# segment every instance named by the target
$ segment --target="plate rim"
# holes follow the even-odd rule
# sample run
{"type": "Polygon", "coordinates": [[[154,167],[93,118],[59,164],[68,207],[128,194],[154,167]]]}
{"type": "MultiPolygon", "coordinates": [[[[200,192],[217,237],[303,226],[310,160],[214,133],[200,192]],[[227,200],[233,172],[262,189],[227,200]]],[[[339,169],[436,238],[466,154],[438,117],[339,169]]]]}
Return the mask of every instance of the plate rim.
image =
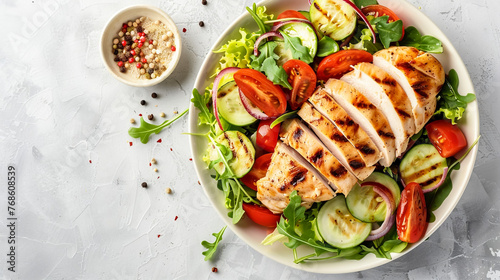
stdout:
{"type": "MultiPolygon", "coordinates": [[[[227,211],[220,211],[220,207],[217,206],[214,199],[203,182],[201,166],[198,165],[200,155],[195,153],[195,140],[197,136],[190,135],[189,140],[190,149],[198,179],[202,182],[203,189],[210,202],[215,209],[217,213],[238,238],[242,239],[246,244],[262,255],[284,265],[305,271],[326,274],[342,274],[362,271],[383,265],[391,262],[407,254],[422,243],[441,227],[441,226],[448,218],[451,213],[456,207],[469,183],[477,156],[478,149],[478,145],[475,146],[464,161],[467,161],[467,173],[465,176],[463,186],[455,194],[456,199],[452,201],[445,201],[448,205],[443,213],[439,215],[440,219],[435,221],[436,225],[431,227],[420,241],[411,245],[405,249],[403,253],[391,253],[392,259],[386,259],[376,258],[367,264],[361,261],[345,260],[356,264],[357,269],[353,270],[346,269],[338,271],[333,271],[317,270],[319,267],[313,263],[297,264],[285,261],[272,254],[265,252],[260,243],[256,244],[252,240],[241,234],[238,228],[240,224],[234,225],[227,216],[227,211]]],[[[445,52],[449,54],[454,59],[454,63],[466,71],[457,71],[461,81],[459,88],[466,83],[469,89],[467,91],[475,94],[474,87],[468,70],[459,54],[449,39],[439,27],[426,15],[406,0],[379,0],[379,4],[386,5],[389,3],[399,3],[409,8],[409,13],[416,13],[412,18],[423,18],[438,34],[429,34],[440,39],[445,47],[445,52]]],[[[245,25],[237,25],[251,17],[249,13],[245,11],[230,23],[228,27],[224,30],[210,49],[199,70],[193,88],[199,85],[203,86],[202,90],[204,90],[206,84],[204,70],[211,69],[209,65],[214,56],[221,56],[212,52],[228,41],[228,36],[240,27],[245,25]]],[[[471,144],[479,135],[480,123],[477,99],[468,105],[465,115],[466,118],[472,116],[472,131],[468,131],[467,135],[472,135],[472,141],[467,140],[471,144]]],[[[198,127],[198,110],[190,101],[189,124],[189,133],[195,132],[198,127]]],[[[275,2],[285,2],[288,0],[265,0],[255,3],[259,6],[267,5],[275,2]]],[[[321,262],[324,263],[331,263],[331,261],[321,262]]],[[[441,206],[437,211],[444,208],[441,206]]],[[[370,256],[365,256],[364,260],[370,256]]]]}

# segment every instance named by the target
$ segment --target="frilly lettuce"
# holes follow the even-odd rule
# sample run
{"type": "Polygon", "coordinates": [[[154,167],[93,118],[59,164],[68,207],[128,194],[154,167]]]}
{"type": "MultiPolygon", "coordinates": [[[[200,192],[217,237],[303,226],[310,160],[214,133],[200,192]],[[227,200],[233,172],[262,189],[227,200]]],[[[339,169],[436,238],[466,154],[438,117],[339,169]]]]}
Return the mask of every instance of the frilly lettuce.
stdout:
{"type": "Polygon", "coordinates": [[[437,109],[434,114],[437,115],[443,113],[444,118],[451,120],[452,124],[456,124],[457,121],[461,119],[466,108],[467,104],[475,100],[475,95],[471,93],[466,94],[468,95],[463,96],[458,93],[459,79],[457,72],[452,68],[446,78],[445,83],[441,91],[437,97],[438,101],[437,109]]]}
{"type": "Polygon", "coordinates": [[[239,32],[242,38],[230,40],[218,50],[214,51],[214,53],[222,53],[223,55],[219,62],[219,66],[216,71],[214,75],[215,75],[223,69],[230,67],[235,67],[246,68],[251,61],[250,57],[253,53],[254,44],[259,35],[253,31],[253,33],[244,28],[240,28],[239,32]]]}

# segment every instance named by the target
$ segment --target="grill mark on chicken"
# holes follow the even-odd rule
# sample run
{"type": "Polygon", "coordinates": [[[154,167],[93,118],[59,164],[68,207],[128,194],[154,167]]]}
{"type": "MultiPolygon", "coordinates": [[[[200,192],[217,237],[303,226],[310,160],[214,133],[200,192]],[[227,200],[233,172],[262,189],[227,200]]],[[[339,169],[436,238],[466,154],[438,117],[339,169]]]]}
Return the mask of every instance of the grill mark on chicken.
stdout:
{"type": "Polygon", "coordinates": [[[335,141],[337,142],[341,142],[345,143],[349,141],[343,134],[339,133],[336,133],[332,134],[330,138],[335,141]]]}
{"type": "Polygon", "coordinates": [[[297,128],[293,134],[293,138],[295,141],[299,141],[299,140],[301,137],[303,133],[303,130],[298,127],[297,128]]]}
{"type": "Polygon", "coordinates": [[[395,137],[392,133],[388,132],[385,132],[381,130],[378,130],[377,132],[379,136],[383,137],[392,138],[390,139],[395,139],[395,137]]]}
{"type": "Polygon", "coordinates": [[[427,92],[428,90],[428,85],[426,82],[420,81],[411,85],[411,86],[416,93],[425,98],[428,98],[429,96],[427,92]]]}
{"type": "Polygon", "coordinates": [[[381,79],[372,75],[371,78],[376,82],[379,84],[389,85],[390,86],[394,87],[398,84],[397,83],[394,79],[388,77],[381,80],[381,79]]]}
{"type": "Polygon", "coordinates": [[[318,150],[314,155],[309,158],[310,161],[315,164],[318,164],[318,162],[322,157],[323,159],[324,152],[323,154],[323,150],[318,150]]]}
{"type": "Polygon", "coordinates": [[[398,108],[396,108],[396,112],[397,110],[398,115],[402,116],[406,118],[411,118],[412,116],[410,115],[405,111],[398,108]]]}
{"type": "Polygon", "coordinates": [[[301,170],[294,176],[290,182],[290,185],[295,186],[299,183],[305,180],[305,176],[307,171],[305,172],[302,170],[301,170]]]}
{"type": "Polygon", "coordinates": [[[353,160],[349,162],[349,166],[355,170],[356,169],[362,168],[365,167],[365,163],[364,162],[356,161],[358,160],[353,160]]]}
{"type": "Polygon", "coordinates": [[[361,152],[366,155],[370,155],[375,153],[375,150],[370,148],[368,145],[365,145],[361,146],[356,146],[357,149],[361,152]]]}
{"type": "Polygon", "coordinates": [[[343,177],[347,172],[347,170],[342,166],[340,167],[339,168],[330,170],[330,174],[335,177],[338,178],[343,177]]]}
{"type": "Polygon", "coordinates": [[[362,109],[373,109],[377,108],[371,103],[367,103],[362,101],[355,101],[357,102],[354,102],[351,104],[357,108],[362,109]]]}

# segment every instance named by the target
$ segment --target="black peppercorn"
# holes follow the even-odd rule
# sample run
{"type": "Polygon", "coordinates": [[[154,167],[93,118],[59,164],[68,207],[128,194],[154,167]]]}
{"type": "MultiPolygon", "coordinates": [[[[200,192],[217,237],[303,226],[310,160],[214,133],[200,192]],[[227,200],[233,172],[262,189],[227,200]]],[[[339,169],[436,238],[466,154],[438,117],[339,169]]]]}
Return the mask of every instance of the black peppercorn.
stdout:
{"type": "Polygon", "coordinates": [[[118,54],[118,50],[116,48],[113,52],[114,55],[117,55],[118,54]]]}
{"type": "Polygon", "coordinates": [[[127,59],[133,56],[132,55],[130,52],[126,52],[125,55],[125,56],[127,59]]]}
{"type": "Polygon", "coordinates": [[[125,73],[126,72],[126,68],[123,66],[120,67],[120,72],[125,73]]]}
{"type": "Polygon", "coordinates": [[[141,26],[139,26],[135,29],[137,29],[137,32],[143,32],[143,27],[141,26]]]}
{"type": "Polygon", "coordinates": [[[207,5],[207,0],[202,0],[202,4],[204,5],[207,5]]]}
{"type": "Polygon", "coordinates": [[[149,114],[151,115],[148,115],[148,120],[153,120],[154,119],[154,115],[153,114],[149,114]]]}
{"type": "Polygon", "coordinates": [[[204,26],[204,22],[202,21],[200,21],[199,24],[200,27],[203,27],[204,26]]]}
{"type": "Polygon", "coordinates": [[[115,55],[114,60],[116,62],[120,61],[120,59],[117,55],[116,57],[115,55]]]}
{"type": "Polygon", "coordinates": [[[146,101],[145,100],[141,100],[140,103],[141,105],[145,105],[146,103],[146,101]]]}
{"type": "Polygon", "coordinates": [[[158,94],[157,96],[157,93],[153,92],[151,96],[153,97],[151,98],[157,98],[158,94]]]}
{"type": "Polygon", "coordinates": [[[154,70],[153,68],[150,68],[147,70],[150,75],[153,74],[154,70]]]}
{"type": "Polygon", "coordinates": [[[144,188],[148,188],[146,187],[148,186],[146,182],[142,182],[141,186],[144,188]]]}
{"type": "Polygon", "coordinates": [[[124,46],[126,47],[124,48],[126,51],[130,51],[131,50],[131,46],[130,45],[126,45],[128,46],[124,46]]]}
{"type": "Polygon", "coordinates": [[[132,41],[132,36],[131,35],[127,35],[124,37],[126,41],[132,41]]]}

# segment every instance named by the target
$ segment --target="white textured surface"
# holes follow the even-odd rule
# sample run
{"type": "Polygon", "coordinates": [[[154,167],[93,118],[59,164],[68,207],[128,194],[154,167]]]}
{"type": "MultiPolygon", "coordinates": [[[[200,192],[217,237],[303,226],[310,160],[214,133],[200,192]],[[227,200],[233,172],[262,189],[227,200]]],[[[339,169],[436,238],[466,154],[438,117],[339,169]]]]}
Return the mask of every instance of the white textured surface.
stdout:
{"type": "Polygon", "coordinates": [[[158,6],[171,15],[181,31],[184,49],[177,71],[163,83],[147,89],[129,87],[115,80],[103,67],[99,53],[99,34],[107,21],[118,9],[138,3],[135,1],[58,0],[0,1],[0,10],[4,26],[3,43],[0,48],[0,184],[6,186],[8,164],[17,166],[17,273],[6,272],[7,236],[6,187],[0,188],[0,279],[215,279],[359,279],[500,279],[500,144],[500,116],[498,94],[500,90],[500,2],[495,0],[409,0],[435,22],[454,44],[468,68],[476,89],[480,110],[482,136],[475,170],[463,197],[445,224],[424,243],[407,255],[379,268],[338,277],[312,274],[285,267],[260,255],[227,230],[214,262],[203,262],[201,240],[212,239],[211,233],[219,230],[224,225],[209,203],[198,183],[190,158],[187,135],[187,118],[182,119],[144,145],[128,136],[129,119],[153,113],[159,119],[159,112],[165,112],[168,118],[187,107],[196,74],[208,50],[219,35],[252,1],[211,1],[204,7],[199,0],[141,1],[158,6]],[[152,157],[158,159],[158,173],[153,172],[148,163],[152,157]],[[139,187],[144,180],[149,183],[149,189],[139,187]],[[156,100],[150,97],[152,91],[160,95],[156,100]],[[212,266],[218,266],[219,273],[211,273],[212,266]],[[138,103],[143,99],[149,102],[146,107],[138,103]],[[166,187],[172,188],[173,194],[165,194],[166,187]],[[198,27],[199,20],[205,21],[205,27],[198,27]]]}

